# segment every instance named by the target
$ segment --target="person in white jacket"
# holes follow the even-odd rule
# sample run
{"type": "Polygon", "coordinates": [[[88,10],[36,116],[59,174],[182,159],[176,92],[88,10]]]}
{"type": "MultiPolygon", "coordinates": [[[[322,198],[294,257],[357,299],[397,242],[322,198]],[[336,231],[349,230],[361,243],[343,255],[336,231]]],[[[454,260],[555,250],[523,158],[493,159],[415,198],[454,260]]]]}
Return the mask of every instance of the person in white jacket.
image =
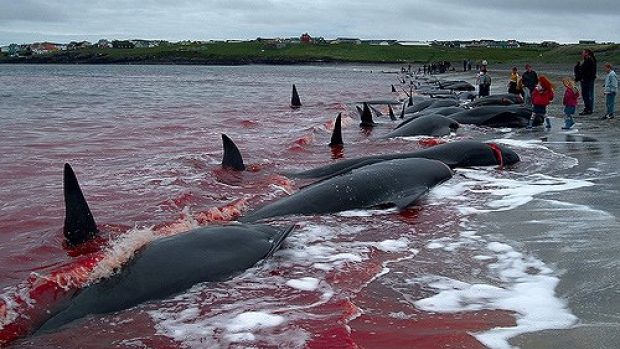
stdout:
{"type": "Polygon", "coordinates": [[[613,66],[609,63],[605,63],[604,66],[605,71],[607,74],[605,78],[604,88],[604,92],[606,100],[606,106],[607,114],[602,118],[606,119],[610,119],[614,118],[615,104],[615,98],[617,93],[618,87],[618,80],[615,71],[613,70],[613,66]]]}

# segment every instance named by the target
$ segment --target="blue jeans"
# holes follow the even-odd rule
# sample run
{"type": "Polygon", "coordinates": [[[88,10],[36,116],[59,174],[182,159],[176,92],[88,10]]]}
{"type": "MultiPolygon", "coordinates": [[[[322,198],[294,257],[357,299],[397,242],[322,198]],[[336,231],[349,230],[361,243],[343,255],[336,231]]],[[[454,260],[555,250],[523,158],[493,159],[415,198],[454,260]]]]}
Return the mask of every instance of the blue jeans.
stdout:
{"type": "Polygon", "coordinates": [[[614,115],[615,107],[615,100],[616,94],[614,91],[613,93],[609,93],[605,95],[606,97],[606,103],[607,115],[609,115],[613,116],[614,115]]]}
{"type": "Polygon", "coordinates": [[[582,96],[584,103],[584,110],[593,112],[594,96],[594,80],[582,80],[581,82],[582,96]]]}

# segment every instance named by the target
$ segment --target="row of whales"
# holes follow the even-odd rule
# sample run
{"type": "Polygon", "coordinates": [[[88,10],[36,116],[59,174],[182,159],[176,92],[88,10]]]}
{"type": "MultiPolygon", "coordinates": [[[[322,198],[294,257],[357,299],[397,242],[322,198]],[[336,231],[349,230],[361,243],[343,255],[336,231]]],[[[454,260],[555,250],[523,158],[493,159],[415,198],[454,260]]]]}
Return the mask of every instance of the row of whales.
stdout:
{"type": "MultiPolygon", "coordinates": [[[[165,298],[184,291],[199,283],[227,280],[274,254],[294,227],[281,228],[253,223],[268,218],[285,216],[335,213],[349,210],[391,206],[401,210],[415,203],[433,187],[451,178],[455,167],[511,165],[519,161],[518,155],[509,148],[495,144],[469,141],[442,144],[412,153],[378,155],[342,160],[336,163],[306,171],[284,173],[294,178],[315,178],[320,180],[291,195],[260,207],[240,218],[240,223],[202,227],[154,241],[144,246],[117,274],[80,289],[65,307],[50,314],[49,318],[35,328],[35,333],[50,332],[87,315],[108,313],[130,308],[144,302],[165,298]]],[[[70,165],[65,163],[63,185],[66,211],[63,232],[68,246],[78,246],[96,237],[99,232],[91,211],[70,165]]],[[[223,133],[222,138],[224,152],[222,166],[237,171],[245,171],[242,155],[233,141],[223,133]]],[[[340,115],[336,121],[330,146],[343,145],[340,115]]],[[[301,106],[295,85],[291,106],[297,108],[301,106]]],[[[453,107],[453,103],[438,103],[438,107],[453,107]]]]}

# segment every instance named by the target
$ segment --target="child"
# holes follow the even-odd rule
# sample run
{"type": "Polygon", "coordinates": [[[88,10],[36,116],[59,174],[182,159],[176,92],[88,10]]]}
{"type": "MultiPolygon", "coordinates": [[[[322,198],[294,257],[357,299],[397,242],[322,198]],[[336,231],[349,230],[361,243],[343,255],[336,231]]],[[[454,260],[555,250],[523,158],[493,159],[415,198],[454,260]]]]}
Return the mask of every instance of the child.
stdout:
{"type": "Polygon", "coordinates": [[[575,112],[579,96],[579,92],[576,88],[572,80],[568,78],[562,80],[565,90],[563,100],[564,110],[565,116],[563,129],[567,130],[571,128],[574,124],[573,116],[575,112]]]}
{"type": "Polygon", "coordinates": [[[546,76],[542,75],[538,78],[538,83],[532,92],[532,98],[533,112],[528,124],[526,128],[532,128],[534,123],[537,118],[544,118],[545,128],[551,128],[551,124],[549,119],[546,115],[546,107],[550,104],[554,97],[553,85],[546,76]]]}
{"type": "Polygon", "coordinates": [[[520,94],[520,92],[518,88],[519,86],[520,76],[519,76],[517,67],[513,67],[512,70],[509,83],[508,86],[508,93],[515,94],[520,94]]]}
{"type": "Polygon", "coordinates": [[[617,92],[618,86],[618,80],[615,71],[610,63],[605,63],[604,68],[607,74],[605,78],[604,91],[605,96],[606,100],[606,114],[602,119],[610,119],[614,118],[615,104],[615,97],[617,92]]]}

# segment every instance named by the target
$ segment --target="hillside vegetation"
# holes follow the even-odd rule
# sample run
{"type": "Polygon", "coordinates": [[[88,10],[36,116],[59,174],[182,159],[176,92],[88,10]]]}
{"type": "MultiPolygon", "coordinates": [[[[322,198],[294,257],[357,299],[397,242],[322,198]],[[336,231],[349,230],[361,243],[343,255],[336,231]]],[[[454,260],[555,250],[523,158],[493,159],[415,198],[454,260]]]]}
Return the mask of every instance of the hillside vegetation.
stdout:
{"type": "Polygon", "coordinates": [[[376,46],[372,45],[336,44],[315,45],[309,44],[289,44],[283,47],[277,47],[273,44],[258,42],[243,42],[241,43],[218,43],[183,45],[169,45],[150,48],[118,49],[91,48],[25,57],[0,57],[1,63],[69,63],[116,64],[122,63],[145,64],[251,64],[255,63],[274,64],[288,64],[322,62],[393,63],[424,63],[436,61],[451,61],[458,68],[463,59],[469,59],[474,63],[483,59],[493,63],[519,63],[523,62],[544,63],[568,63],[577,61],[581,50],[585,48],[593,49],[600,61],[620,62],[620,45],[566,45],[549,48],[536,46],[529,46],[517,48],[452,48],[436,46],[376,46]]]}

